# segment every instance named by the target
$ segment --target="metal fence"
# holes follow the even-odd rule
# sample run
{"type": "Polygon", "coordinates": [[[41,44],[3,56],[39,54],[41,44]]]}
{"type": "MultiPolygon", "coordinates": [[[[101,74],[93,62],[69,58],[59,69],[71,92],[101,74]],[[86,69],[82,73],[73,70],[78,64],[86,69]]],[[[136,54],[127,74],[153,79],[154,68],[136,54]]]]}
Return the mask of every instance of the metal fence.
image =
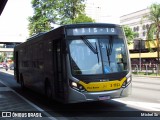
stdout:
{"type": "Polygon", "coordinates": [[[140,69],[140,65],[137,64],[131,64],[132,70],[133,73],[139,74],[139,73],[144,73],[145,75],[154,74],[158,75],[158,65],[157,64],[142,64],[140,69]],[[141,69],[141,70],[140,70],[141,69]]]}

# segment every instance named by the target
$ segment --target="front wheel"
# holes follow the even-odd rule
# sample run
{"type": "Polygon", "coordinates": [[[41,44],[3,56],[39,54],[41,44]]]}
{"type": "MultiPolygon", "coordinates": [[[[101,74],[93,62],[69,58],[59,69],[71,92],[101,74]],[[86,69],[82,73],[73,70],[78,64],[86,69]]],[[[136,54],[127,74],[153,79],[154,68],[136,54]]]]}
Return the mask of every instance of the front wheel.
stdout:
{"type": "Polygon", "coordinates": [[[45,87],[45,94],[48,99],[51,99],[52,97],[52,91],[51,86],[48,82],[45,87]]]}
{"type": "Polygon", "coordinates": [[[23,76],[21,74],[20,79],[20,84],[22,89],[24,90],[25,88],[24,79],[23,81],[23,76]]]}

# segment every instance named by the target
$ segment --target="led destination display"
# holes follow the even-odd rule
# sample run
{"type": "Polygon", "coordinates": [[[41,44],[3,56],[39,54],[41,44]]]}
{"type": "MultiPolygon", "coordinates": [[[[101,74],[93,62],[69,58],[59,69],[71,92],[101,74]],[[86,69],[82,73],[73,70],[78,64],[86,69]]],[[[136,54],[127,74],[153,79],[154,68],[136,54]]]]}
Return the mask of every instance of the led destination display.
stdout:
{"type": "Polygon", "coordinates": [[[118,33],[120,29],[112,27],[107,27],[109,28],[76,28],[70,29],[72,28],[68,29],[67,30],[67,35],[71,36],[70,35],[76,36],[79,35],[114,35],[118,34],[118,33]]]}

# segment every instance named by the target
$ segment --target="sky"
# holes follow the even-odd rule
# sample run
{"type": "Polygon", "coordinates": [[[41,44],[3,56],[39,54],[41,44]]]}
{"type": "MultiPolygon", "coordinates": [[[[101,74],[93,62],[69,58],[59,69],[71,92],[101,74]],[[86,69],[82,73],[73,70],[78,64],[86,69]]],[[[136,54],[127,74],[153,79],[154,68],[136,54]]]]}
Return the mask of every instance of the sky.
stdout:
{"type": "MultiPolygon", "coordinates": [[[[31,6],[31,0],[8,0],[8,1],[0,17],[0,41],[17,41],[17,40],[21,41],[25,41],[26,37],[27,39],[29,35],[28,28],[28,17],[33,15],[33,10],[31,6]]],[[[134,12],[144,9],[151,5],[153,3],[160,3],[160,0],[91,0],[96,2],[95,3],[95,4],[100,5],[104,13],[102,14],[105,14],[109,16],[114,16],[118,17],[134,12]]]]}

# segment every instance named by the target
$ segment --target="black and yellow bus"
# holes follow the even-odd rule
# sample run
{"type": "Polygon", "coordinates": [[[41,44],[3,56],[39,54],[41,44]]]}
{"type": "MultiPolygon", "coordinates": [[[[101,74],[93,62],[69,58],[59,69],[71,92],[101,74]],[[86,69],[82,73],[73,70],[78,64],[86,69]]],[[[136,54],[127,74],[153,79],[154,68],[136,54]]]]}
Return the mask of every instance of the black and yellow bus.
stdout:
{"type": "Polygon", "coordinates": [[[90,23],[88,24],[77,24],[65,25],[47,32],[36,35],[28,39],[23,43],[19,45],[14,48],[15,68],[15,78],[19,84],[20,83],[22,88],[27,87],[46,95],[49,98],[65,103],[74,103],[79,102],[94,101],[105,100],[122,97],[125,97],[129,95],[131,90],[131,83],[132,79],[131,72],[130,59],[125,36],[121,26],[114,24],[90,23]]]}

